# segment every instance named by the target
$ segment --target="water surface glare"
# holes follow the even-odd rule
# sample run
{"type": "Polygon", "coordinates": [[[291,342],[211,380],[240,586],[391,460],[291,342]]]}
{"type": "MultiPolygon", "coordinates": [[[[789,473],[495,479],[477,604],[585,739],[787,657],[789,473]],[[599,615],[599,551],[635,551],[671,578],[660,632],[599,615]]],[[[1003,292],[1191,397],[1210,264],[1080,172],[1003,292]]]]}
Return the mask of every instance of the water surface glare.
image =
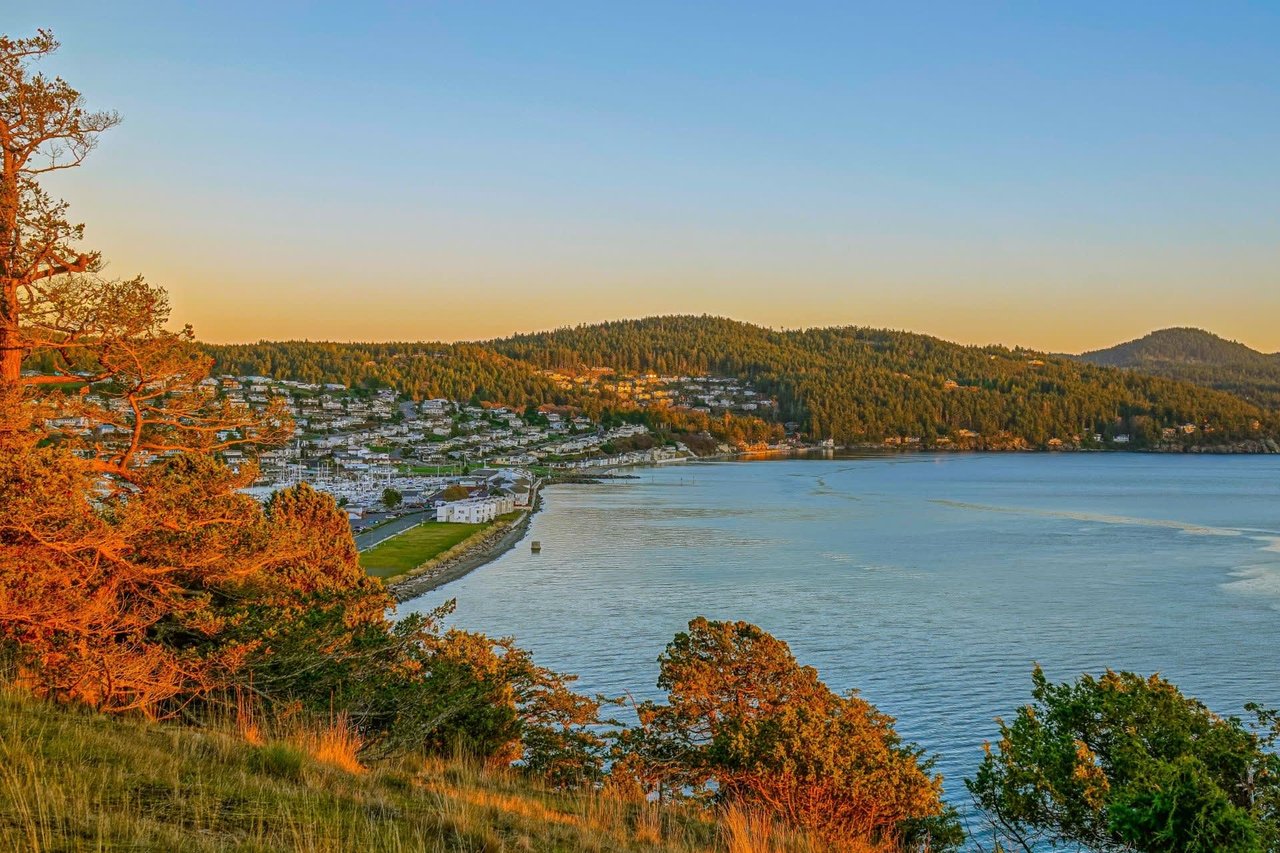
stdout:
{"type": "Polygon", "coordinates": [[[637,471],[639,480],[549,488],[528,535],[544,548],[535,556],[525,542],[486,567],[401,608],[408,613],[456,597],[455,625],[499,635],[513,635],[546,666],[580,674],[582,690],[656,698],[656,656],[693,616],[752,621],[783,639],[836,690],[854,688],[898,721],[899,733],[937,755],[950,801],[968,803],[962,780],[980,761],[982,741],[995,737],[994,717],[1011,713],[1028,698],[1034,660],[1059,681],[1108,667],[1161,674],[1223,714],[1240,713],[1246,701],[1280,704],[1280,457],[1170,456],[1127,454],[994,455],[932,455],[683,465],[637,471]]]}

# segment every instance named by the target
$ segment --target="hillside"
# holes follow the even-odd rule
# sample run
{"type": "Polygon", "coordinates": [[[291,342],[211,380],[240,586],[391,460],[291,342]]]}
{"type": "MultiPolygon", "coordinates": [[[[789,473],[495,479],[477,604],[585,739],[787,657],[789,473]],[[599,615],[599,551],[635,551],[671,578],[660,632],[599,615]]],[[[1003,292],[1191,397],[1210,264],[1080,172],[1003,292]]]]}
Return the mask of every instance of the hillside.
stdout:
{"type": "Polygon", "coordinates": [[[433,343],[342,343],[289,341],[236,345],[206,345],[205,349],[216,359],[218,371],[242,375],[259,375],[312,383],[329,382],[368,388],[393,387],[417,399],[442,398],[465,400],[474,397],[524,403],[567,402],[569,398],[550,381],[527,364],[513,360],[481,345],[433,343]]]}
{"type": "Polygon", "coordinates": [[[1151,375],[1186,381],[1233,393],[1259,405],[1274,409],[1280,408],[1280,354],[1266,354],[1197,328],[1171,328],[1153,332],[1141,338],[1104,349],[1083,353],[1079,359],[1095,364],[1136,370],[1151,375]]]}
{"type": "Polygon", "coordinates": [[[850,444],[997,449],[1091,446],[1180,449],[1221,447],[1280,435],[1280,416],[1232,394],[1184,381],[1020,349],[964,346],[919,334],[854,327],[777,331],[715,316],[667,316],[575,327],[466,345],[268,343],[210,348],[220,371],[369,386],[390,385],[415,396],[479,397],[513,405],[554,403],[596,408],[619,403],[553,384],[547,373],[603,367],[625,374],[712,375],[742,379],[777,400],[777,420],[794,422],[804,436],[850,444]]]}
{"type": "Polygon", "coordinates": [[[975,447],[1045,446],[1055,439],[1088,443],[1093,435],[1131,435],[1133,446],[1150,446],[1165,442],[1164,431],[1189,423],[1197,426],[1177,441],[1213,445],[1276,433],[1277,418],[1234,396],[1184,383],[1003,346],[969,347],[918,334],[853,327],[777,331],[715,317],[671,316],[562,329],[553,332],[516,336],[490,343],[500,353],[547,369],[601,364],[623,371],[714,373],[748,379],[778,398],[782,415],[801,422],[811,436],[851,443],[878,442],[896,437],[918,437],[924,445],[967,443],[975,447]]]}
{"type": "MultiPolygon", "coordinates": [[[[435,851],[647,851],[657,853],[765,849],[746,846],[730,847],[744,831],[733,816],[718,826],[699,816],[583,793],[571,795],[541,789],[510,773],[488,773],[462,763],[406,760],[353,773],[326,764],[282,741],[255,747],[234,733],[102,716],[81,708],[55,706],[7,689],[0,696],[0,848],[7,850],[121,849],[167,851],[392,850],[435,851]]],[[[812,850],[797,840],[769,849],[812,850]]]]}

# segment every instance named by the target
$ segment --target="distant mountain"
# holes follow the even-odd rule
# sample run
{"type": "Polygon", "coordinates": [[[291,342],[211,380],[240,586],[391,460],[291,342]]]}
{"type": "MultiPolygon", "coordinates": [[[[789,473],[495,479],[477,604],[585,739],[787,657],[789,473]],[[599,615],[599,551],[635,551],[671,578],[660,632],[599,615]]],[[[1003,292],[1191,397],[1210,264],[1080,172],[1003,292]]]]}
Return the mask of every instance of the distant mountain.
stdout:
{"type": "Polygon", "coordinates": [[[555,371],[604,365],[623,372],[680,375],[708,373],[747,379],[777,399],[782,415],[799,423],[808,436],[852,444],[917,441],[922,446],[961,446],[990,449],[1091,445],[1099,435],[1104,446],[1222,445],[1276,433],[1280,415],[1268,413],[1238,397],[1187,383],[1020,349],[965,346],[919,334],[879,329],[839,327],[778,331],[717,317],[667,316],[568,328],[489,342],[489,346],[512,359],[555,371]]]}
{"type": "MultiPolygon", "coordinates": [[[[966,346],[919,334],[855,326],[780,331],[718,317],[680,315],[601,323],[469,344],[355,344],[289,342],[207,347],[221,371],[371,387],[394,387],[415,397],[445,396],[522,406],[549,403],[600,412],[639,406],[555,379],[607,367],[622,375],[655,374],[668,377],[720,376],[746,380],[777,404],[766,408],[778,432],[783,423],[812,440],[831,439],[842,444],[1002,450],[1027,448],[1086,447],[1192,449],[1257,447],[1259,440],[1280,440],[1280,411],[1268,411],[1233,394],[1182,381],[1023,349],[966,346]]],[[[765,422],[656,405],[632,413],[656,423],[679,424],[747,438],[761,435],[765,422]]]]}
{"type": "Polygon", "coordinates": [[[1109,348],[1081,354],[1078,359],[1094,364],[1131,369],[1151,375],[1191,382],[1235,394],[1259,405],[1280,410],[1280,354],[1266,354],[1197,328],[1171,328],[1154,332],[1144,337],[1109,348]]]}

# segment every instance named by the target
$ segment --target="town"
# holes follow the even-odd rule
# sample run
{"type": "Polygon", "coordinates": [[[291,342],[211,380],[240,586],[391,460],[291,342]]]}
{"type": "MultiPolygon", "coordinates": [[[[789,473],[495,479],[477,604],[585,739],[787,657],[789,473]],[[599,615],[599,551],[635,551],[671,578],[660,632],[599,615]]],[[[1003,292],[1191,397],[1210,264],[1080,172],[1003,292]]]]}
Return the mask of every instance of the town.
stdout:
{"type": "MultiPolygon", "coordinates": [[[[294,439],[285,445],[258,453],[259,477],[250,492],[261,499],[282,488],[304,481],[334,496],[347,512],[356,533],[383,521],[389,513],[431,509],[439,521],[478,523],[533,504],[538,484],[556,475],[597,474],[621,467],[681,461],[707,452],[670,439],[660,441],[646,425],[635,423],[602,424],[572,410],[530,406],[524,410],[488,403],[434,399],[414,401],[393,389],[350,388],[336,383],[316,384],[258,376],[221,376],[204,379],[205,386],[233,405],[258,410],[283,402],[295,421],[294,439]]],[[[756,412],[776,404],[739,380],[710,377],[614,377],[599,370],[578,378],[549,373],[553,380],[605,389],[638,409],[654,404],[703,412],[756,412]]],[[[236,468],[246,461],[246,451],[234,449],[224,452],[225,462],[236,468]]],[[[716,444],[714,452],[730,453],[730,446],[716,444]]]]}

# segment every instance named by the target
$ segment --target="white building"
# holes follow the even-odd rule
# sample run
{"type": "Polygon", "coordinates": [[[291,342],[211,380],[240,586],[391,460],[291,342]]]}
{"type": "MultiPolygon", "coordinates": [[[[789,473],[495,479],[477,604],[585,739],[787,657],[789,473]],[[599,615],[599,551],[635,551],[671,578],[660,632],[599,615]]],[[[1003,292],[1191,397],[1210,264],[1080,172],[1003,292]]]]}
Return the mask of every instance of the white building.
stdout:
{"type": "Polygon", "coordinates": [[[437,522],[447,522],[471,524],[479,524],[494,520],[501,515],[514,511],[514,500],[509,496],[500,496],[496,497],[478,498],[446,503],[438,506],[436,518],[437,522]]]}

